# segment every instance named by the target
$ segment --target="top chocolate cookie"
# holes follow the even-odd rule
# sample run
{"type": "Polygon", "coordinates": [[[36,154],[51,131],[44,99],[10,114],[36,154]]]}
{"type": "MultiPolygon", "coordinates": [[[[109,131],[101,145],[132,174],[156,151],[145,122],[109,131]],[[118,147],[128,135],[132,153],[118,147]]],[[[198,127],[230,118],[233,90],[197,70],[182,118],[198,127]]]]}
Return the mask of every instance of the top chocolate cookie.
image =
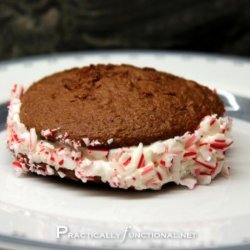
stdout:
{"type": "Polygon", "coordinates": [[[81,68],[76,68],[51,75],[35,83],[26,91],[21,100],[21,121],[29,128],[35,128],[39,135],[42,130],[57,129],[49,139],[54,141],[58,135],[68,134],[68,138],[80,142],[84,147],[86,140],[81,139],[98,140],[100,144],[95,146],[115,147],[138,145],[138,143],[149,144],[158,140],[162,140],[183,134],[188,131],[193,132],[205,115],[217,114],[221,117],[225,110],[222,102],[216,94],[208,88],[200,85],[195,82],[178,77],[168,73],[160,72],[150,68],[140,68],[128,65],[92,65],[81,68]]]}

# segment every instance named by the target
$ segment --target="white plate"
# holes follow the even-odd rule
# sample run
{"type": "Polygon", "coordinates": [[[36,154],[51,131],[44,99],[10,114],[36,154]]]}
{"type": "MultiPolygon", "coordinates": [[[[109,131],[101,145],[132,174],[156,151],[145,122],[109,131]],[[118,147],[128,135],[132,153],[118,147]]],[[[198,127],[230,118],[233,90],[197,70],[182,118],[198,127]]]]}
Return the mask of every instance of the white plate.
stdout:
{"type": "MultiPolygon", "coordinates": [[[[250,123],[235,118],[233,130],[235,145],[228,155],[228,160],[231,167],[231,178],[218,177],[208,186],[199,186],[191,191],[185,188],[169,185],[161,191],[148,191],[140,192],[111,189],[90,185],[78,184],[53,178],[46,178],[32,175],[19,177],[15,175],[11,164],[12,158],[5,144],[6,131],[0,132],[0,246],[11,245],[27,246],[33,249],[37,247],[56,248],[59,244],[66,249],[74,249],[78,246],[100,248],[104,247],[115,248],[138,248],[146,249],[154,247],[160,248],[173,247],[185,248],[204,247],[212,247],[216,248],[226,246],[249,247],[250,239],[250,156],[249,152],[250,144],[250,123]],[[56,238],[57,226],[68,226],[71,236],[77,237],[77,233],[93,232],[92,239],[82,239],[56,238]],[[166,236],[171,237],[177,236],[183,239],[165,239],[166,236]],[[122,242],[123,235],[127,229],[126,240],[122,242]],[[133,236],[144,237],[144,239],[132,239],[133,236]],[[188,233],[192,239],[185,239],[188,233]],[[99,235],[103,239],[96,239],[99,235]]],[[[156,53],[139,53],[134,52],[126,53],[81,53],[14,61],[0,64],[0,103],[8,100],[10,89],[13,83],[29,84],[36,79],[58,70],[93,63],[130,63],[141,66],[149,66],[184,76],[223,90],[231,91],[246,97],[250,96],[250,88],[248,84],[250,77],[250,64],[247,60],[231,59],[192,54],[156,53]]],[[[245,103],[250,101],[245,97],[245,103]]],[[[249,119],[250,115],[244,114],[249,119]]]]}

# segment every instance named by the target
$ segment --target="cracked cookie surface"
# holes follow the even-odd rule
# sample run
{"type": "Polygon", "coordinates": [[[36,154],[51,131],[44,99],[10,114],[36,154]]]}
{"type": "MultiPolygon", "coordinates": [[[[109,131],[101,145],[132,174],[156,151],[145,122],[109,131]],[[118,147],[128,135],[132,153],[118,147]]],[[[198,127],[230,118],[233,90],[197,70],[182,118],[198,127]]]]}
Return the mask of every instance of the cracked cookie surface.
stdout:
{"type": "Polygon", "coordinates": [[[20,116],[23,123],[29,128],[35,128],[38,134],[47,129],[59,129],[48,139],[54,141],[58,135],[67,133],[70,140],[81,141],[82,145],[86,147],[83,137],[101,142],[97,146],[111,148],[137,145],[141,142],[146,145],[156,141],[170,138],[183,134],[188,131],[193,132],[204,116],[214,114],[223,115],[224,111],[223,103],[216,94],[208,88],[200,85],[195,82],[178,77],[168,73],[160,72],[150,68],[140,68],[129,65],[91,65],[87,67],[71,69],[46,77],[32,85],[24,94],[21,99],[22,103],[20,116]],[[112,138],[112,143],[108,144],[107,141],[112,138]]]}

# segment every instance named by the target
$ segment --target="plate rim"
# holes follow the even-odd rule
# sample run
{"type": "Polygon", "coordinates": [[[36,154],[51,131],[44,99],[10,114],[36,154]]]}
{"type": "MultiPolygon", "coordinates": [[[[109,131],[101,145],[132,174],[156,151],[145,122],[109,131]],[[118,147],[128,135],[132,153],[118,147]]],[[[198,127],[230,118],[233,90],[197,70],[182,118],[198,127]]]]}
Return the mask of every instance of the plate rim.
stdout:
{"type": "Polygon", "coordinates": [[[87,55],[87,56],[102,55],[114,55],[121,54],[125,55],[127,54],[154,55],[170,55],[194,57],[213,59],[219,59],[234,62],[250,63],[250,58],[241,56],[233,55],[229,55],[217,53],[211,53],[201,52],[182,50],[175,51],[171,50],[158,50],[130,49],[126,50],[114,49],[113,50],[83,51],[84,50],[76,51],[71,51],[51,53],[46,54],[30,55],[18,58],[14,58],[6,59],[0,61],[0,67],[2,66],[24,62],[30,62],[34,61],[47,59],[67,57],[87,55]]]}

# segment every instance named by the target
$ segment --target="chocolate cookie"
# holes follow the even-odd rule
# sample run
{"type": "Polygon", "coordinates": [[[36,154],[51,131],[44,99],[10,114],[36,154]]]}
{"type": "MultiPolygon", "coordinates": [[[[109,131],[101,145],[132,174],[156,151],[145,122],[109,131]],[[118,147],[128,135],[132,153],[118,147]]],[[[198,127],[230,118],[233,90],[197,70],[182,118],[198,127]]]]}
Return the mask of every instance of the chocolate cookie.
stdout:
{"type": "Polygon", "coordinates": [[[187,131],[193,132],[204,116],[214,114],[223,115],[224,111],[223,103],[213,91],[192,81],[181,78],[168,73],[160,72],[150,68],[140,68],[128,65],[109,65],[91,65],[87,67],[72,69],[49,76],[37,82],[30,87],[21,98],[22,103],[20,116],[23,123],[29,128],[35,128],[38,134],[47,129],[56,130],[48,139],[53,141],[61,135],[67,134],[68,138],[75,141],[80,141],[82,145],[86,146],[86,140],[82,140],[83,137],[93,141],[99,141],[93,146],[104,146],[110,148],[137,145],[141,142],[146,144],[184,134],[187,131]]]}
{"type": "Polygon", "coordinates": [[[14,156],[13,166],[20,173],[33,172],[42,175],[52,175],[75,180],[108,183],[111,187],[128,189],[133,188],[137,190],[150,189],[157,190],[167,183],[174,182],[192,189],[198,184],[207,185],[220,173],[228,175],[229,169],[225,159],[226,153],[233,143],[230,132],[232,123],[229,117],[222,116],[225,108],[216,93],[192,81],[148,68],[139,68],[127,65],[94,65],[80,69],[76,68],[49,76],[34,84],[26,92],[21,85],[14,85],[12,91],[7,122],[7,144],[14,156]]]}

